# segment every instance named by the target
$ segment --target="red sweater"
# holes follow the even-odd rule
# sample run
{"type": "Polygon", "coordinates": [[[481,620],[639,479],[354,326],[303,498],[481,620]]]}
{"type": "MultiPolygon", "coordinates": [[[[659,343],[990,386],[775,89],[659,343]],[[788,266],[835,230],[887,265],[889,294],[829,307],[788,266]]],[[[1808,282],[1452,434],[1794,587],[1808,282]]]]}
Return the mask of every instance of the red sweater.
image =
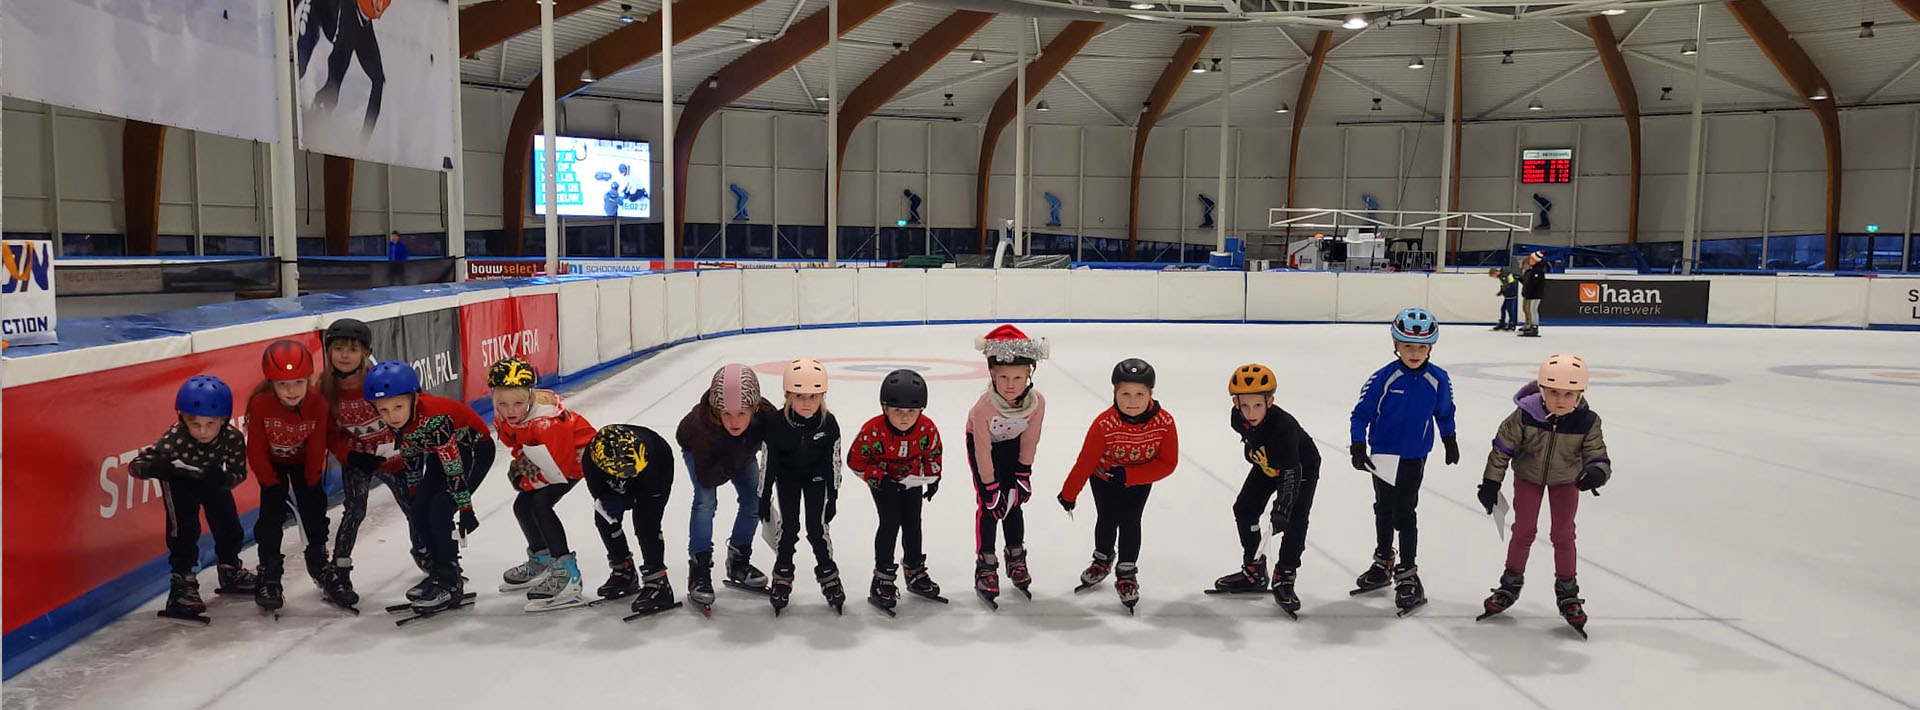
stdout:
{"type": "Polygon", "coordinates": [[[922,414],[908,432],[901,433],[894,430],[884,415],[876,416],[864,424],[853,444],[847,462],[849,468],[861,474],[870,485],[882,481],[899,481],[910,476],[941,476],[943,449],[938,430],[930,418],[922,414]]]}
{"type": "Polygon", "coordinates": [[[596,433],[594,427],[580,415],[564,408],[561,399],[551,391],[541,390],[536,392],[529,418],[520,427],[509,424],[496,414],[495,425],[500,441],[508,446],[513,454],[509,470],[510,479],[517,490],[530,491],[552,484],[579,480],[583,475],[581,454],[596,433]],[[544,446],[560,468],[565,481],[547,480],[530,461],[524,461],[524,447],[544,446]]]}
{"type": "Polygon", "coordinates": [[[309,386],[307,394],[297,409],[290,409],[281,403],[272,390],[260,392],[250,398],[247,405],[247,457],[249,466],[262,486],[274,486],[280,483],[275,466],[302,466],[306,486],[318,486],[325,474],[328,431],[328,404],[317,388],[309,386]]]}
{"type": "Polygon", "coordinates": [[[1178,451],[1177,429],[1173,417],[1155,402],[1142,420],[1128,421],[1116,408],[1110,407],[1095,419],[1089,428],[1080,453],[1068,475],[1060,495],[1070,502],[1075,502],[1081,490],[1091,476],[1098,475],[1105,481],[1111,468],[1120,467],[1126,469],[1125,482],[1128,487],[1151,484],[1168,477],[1177,465],[1178,451]]]}
{"type": "MultiPolygon", "coordinates": [[[[338,380],[337,401],[332,402],[332,424],[328,429],[328,449],[341,464],[345,465],[349,453],[356,451],[373,454],[384,444],[397,444],[393,432],[380,418],[372,403],[363,396],[364,375],[364,373],[338,380]]],[[[400,468],[398,457],[387,459],[380,471],[392,473],[400,468]]]]}
{"type": "Polygon", "coordinates": [[[437,462],[447,480],[447,488],[459,510],[471,509],[471,488],[468,478],[475,472],[466,470],[461,454],[462,443],[491,437],[487,424],[474,410],[465,403],[423,392],[416,395],[412,420],[396,433],[400,441],[399,470],[410,491],[419,483],[437,462]]]}

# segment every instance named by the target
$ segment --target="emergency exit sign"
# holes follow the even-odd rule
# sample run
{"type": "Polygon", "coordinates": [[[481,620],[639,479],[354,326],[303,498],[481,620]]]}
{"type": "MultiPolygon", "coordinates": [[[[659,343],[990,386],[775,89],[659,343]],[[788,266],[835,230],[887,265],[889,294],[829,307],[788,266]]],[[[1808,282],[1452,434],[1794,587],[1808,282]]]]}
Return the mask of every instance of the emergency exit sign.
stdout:
{"type": "Polygon", "coordinates": [[[1572,179],[1573,149],[1537,149],[1523,151],[1521,170],[1521,183],[1526,184],[1551,184],[1570,183],[1572,179]]]}

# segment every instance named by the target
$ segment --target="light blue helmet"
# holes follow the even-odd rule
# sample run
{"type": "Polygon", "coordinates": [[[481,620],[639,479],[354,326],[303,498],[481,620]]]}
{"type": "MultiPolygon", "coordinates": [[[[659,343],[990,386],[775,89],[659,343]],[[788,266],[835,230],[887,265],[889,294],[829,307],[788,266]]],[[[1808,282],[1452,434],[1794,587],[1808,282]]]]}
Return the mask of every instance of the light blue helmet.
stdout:
{"type": "Polygon", "coordinates": [[[1433,314],[1423,308],[1413,307],[1401,311],[1394,319],[1391,326],[1393,339],[1397,342],[1432,344],[1437,341],[1439,324],[1433,314]]]}

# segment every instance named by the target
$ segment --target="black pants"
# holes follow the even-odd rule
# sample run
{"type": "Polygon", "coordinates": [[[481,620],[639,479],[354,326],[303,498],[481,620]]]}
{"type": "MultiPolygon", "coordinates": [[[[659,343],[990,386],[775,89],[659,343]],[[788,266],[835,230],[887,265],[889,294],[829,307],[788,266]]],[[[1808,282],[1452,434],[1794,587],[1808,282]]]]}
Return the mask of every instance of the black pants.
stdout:
{"type": "Polygon", "coordinates": [[[568,543],[565,530],[554,509],[558,503],[576,484],[578,480],[560,484],[553,484],[531,491],[521,491],[514,501],[513,511],[527,542],[529,552],[545,551],[556,558],[572,553],[568,543]]]}
{"type": "MultiPolygon", "coordinates": [[[[997,528],[1004,528],[1007,548],[1024,548],[1024,513],[1021,507],[1012,508],[1004,519],[996,520],[981,498],[984,487],[979,477],[979,464],[975,456],[974,435],[968,434],[966,438],[966,448],[976,494],[977,508],[975,516],[976,555],[993,554],[997,528]]],[[[1013,469],[1019,462],[1020,440],[1013,439],[990,444],[990,455],[995,471],[995,476],[1003,495],[1017,495],[1016,476],[1013,469]]]]}
{"type": "Polygon", "coordinates": [[[200,518],[203,510],[212,533],[218,564],[238,565],[243,538],[243,532],[231,492],[220,485],[193,479],[161,480],[160,485],[167,514],[166,540],[171,571],[178,574],[192,574],[199,558],[198,540],[201,534],[200,518]]]}
{"type": "MultiPolygon", "coordinates": [[[[1282,478],[1268,476],[1257,469],[1250,471],[1233,506],[1233,512],[1243,552],[1243,563],[1250,563],[1257,557],[1262,542],[1260,538],[1261,516],[1269,512],[1268,499],[1278,493],[1282,478]]],[[[1272,533],[1283,537],[1274,566],[1274,571],[1298,569],[1305,546],[1309,516],[1317,484],[1318,476],[1303,476],[1296,490],[1288,512],[1288,522],[1284,529],[1277,529],[1272,533]]],[[[1281,501],[1276,498],[1273,502],[1274,507],[1281,506],[1281,501]]]]}
{"type": "Polygon", "coordinates": [[[1377,476],[1372,477],[1375,499],[1373,508],[1376,532],[1376,556],[1383,557],[1392,554],[1394,547],[1394,532],[1399,534],[1399,563],[1408,567],[1415,564],[1418,549],[1417,508],[1419,491],[1423,478],[1425,458],[1401,458],[1397,471],[1395,485],[1388,485],[1377,476]]]}
{"type": "Polygon", "coordinates": [[[1117,561],[1125,563],[1137,562],[1142,541],[1142,521],[1144,509],[1153,485],[1123,486],[1095,476],[1090,485],[1096,506],[1095,551],[1115,555],[1116,536],[1118,542],[1117,561]]]}
{"type": "Polygon", "coordinates": [[[297,466],[283,467],[275,465],[275,472],[281,481],[275,486],[261,486],[259,516],[254,529],[261,571],[281,572],[284,568],[284,556],[281,549],[288,514],[294,514],[306,540],[304,557],[310,571],[324,567],[328,561],[326,546],[328,537],[327,500],[323,487],[317,485],[311,486],[304,484],[304,470],[297,466]]]}
{"type": "MultiPolygon", "coordinates": [[[[448,480],[439,463],[429,461],[427,472],[413,488],[408,502],[411,512],[409,519],[410,533],[416,544],[425,550],[430,561],[430,576],[450,584],[462,581],[458,547],[455,536],[457,508],[448,487],[448,480]]],[[[482,438],[471,444],[463,444],[459,447],[465,473],[464,478],[469,491],[478,491],[491,465],[495,450],[492,438],[482,438]]]]}
{"type": "MultiPolygon", "coordinates": [[[[391,492],[400,510],[410,519],[412,515],[411,499],[406,493],[403,485],[390,475],[352,469],[343,463],[342,474],[344,493],[339,525],[335,534],[334,549],[335,560],[350,559],[357,543],[357,533],[366,516],[369,492],[376,484],[383,485],[391,492]]],[[[426,546],[416,527],[409,525],[412,548],[416,550],[425,550],[426,546]]]]}
{"type": "Polygon", "coordinates": [[[824,474],[818,477],[800,476],[781,476],[774,479],[776,496],[781,522],[781,530],[774,569],[775,576],[793,576],[793,560],[804,516],[806,536],[813,552],[817,570],[833,568],[832,548],[824,516],[824,511],[832,483],[824,474]]]}
{"type": "Polygon", "coordinates": [[[356,56],[371,84],[365,120],[365,129],[370,131],[379,117],[385,78],[378,42],[373,30],[372,21],[361,15],[356,3],[349,0],[337,0],[337,25],[333,39],[333,46],[327,61],[329,75],[316,97],[316,103],[323,106],[331,106],[336,103],[347,70],[356,56]]]}
{"type": "Polygon", "coordinates": [[[337,0],[305,0],[308,10],[307,25],[297,28],[301,31],[296,43],[298,75],[303,77],[307,68],[313,50],[321,36],[325,36],[330,42],[337,36],[338,10],[337,0]]]}
{"type": "Polygon", "coordinates": [[[895,538],[899,539],[903,554],[903,563],[909,569],[924,567],[925,557],[922,546],[922,512],[924,500],[922,487],[904,488],[891,484],[884,484],[871,490],[879,519],[875,542],[875,568],[883,569],[891,567],[894,560],[895,538]]]}

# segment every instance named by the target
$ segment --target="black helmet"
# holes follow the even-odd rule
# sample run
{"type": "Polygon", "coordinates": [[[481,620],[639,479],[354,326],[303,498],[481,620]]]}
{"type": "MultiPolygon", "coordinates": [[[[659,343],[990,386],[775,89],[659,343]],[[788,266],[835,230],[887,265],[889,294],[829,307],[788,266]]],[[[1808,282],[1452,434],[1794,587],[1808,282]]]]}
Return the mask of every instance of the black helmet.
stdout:
{"type": "Polygon", "coordinates": [[[510,387],[535,387],[538,375],[532,365],[519,358],[505,358],[493,364],[488,370],[488,386],[493,388],[510,387]]]}
{"type": "Polygon", "coordinates": [[[1145,361],[1137,358],[1128,358],[1116,364],[1112,372],[1111,381],[1114,386],[1126,382],[1132,382],[1142,384],[1151,389],[1155,387],[1156,377],[1153,367],[1145,361]]]}
{"type": "Polygon", "coordinates": [[[355,340],[371,350],[372,340],[371,330],[367,324],[359,320],[348,318],[343,318],[333,322],[325,331],[323,337],[323,345],[330,344],[334,339],[343,338],[355,340]]]}
{"type": "Polygon", "coordinates": [[[880,399],[883,406],[911,409],[924,409],[927,403],[928,393],[925,381],[918,372],[908,369],[898,369],[889,373],[885,378],[880,389],[880,399]]]}

